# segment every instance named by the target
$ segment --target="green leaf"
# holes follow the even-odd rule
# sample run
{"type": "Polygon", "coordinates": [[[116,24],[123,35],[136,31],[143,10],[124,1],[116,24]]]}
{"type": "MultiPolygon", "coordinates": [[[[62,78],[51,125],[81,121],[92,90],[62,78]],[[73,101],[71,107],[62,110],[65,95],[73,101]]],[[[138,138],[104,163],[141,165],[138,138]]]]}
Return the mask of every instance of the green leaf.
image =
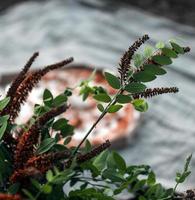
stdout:
{"type": "Polygon", "coordinates": [[[118,194],[122,193],[123,190],[127,189],[127,188],[126,184],[121,184],[123,185],[119,187],[114,190],[114,195],[118,195],[118,194]]]}
{"type": "Polygon", "coordinates": [[[63,104],[67,101],[67,96],[65,94],[61,94],[59,95],[55,98],[54,98],[53,102],[53,106],[57,107],[58,106],[62,105],[63,104]]]}
{"type": "Polygon", "coordinates": [[[47,181],[50,182],[53,180],[53,173],[50,169],[48,172],[47,170],[46,177],[47,181]]]}
{"type": "Polygon", "coordinates": [[[72,178],[70,182],[70,187],[73,187],[78,181],[79,183],[79,178],[72,178]]]}
{"type": "Polygon", "coordinates": [[[53,138],[48,138],[44,140],[43,140],[40,145],[36,152],[36,154],[42,154],[48,151],[56,144],[56,140],[53,138]]]}
{"type": "Polygon", "coordinates": [[[147,58],[151,57],[153,54],[154,50],[152,46],[147,45],[144,50],[144,57],[147,58]]]}
{"type": "Polygon", "coordinates": [[[149,199],[157,199],[166,200],[171,199],[173,198],[169,196],[169,198],[168,198],[164,196],[165,194],[165,190],[162,186],[161,184],[157,184],[153,185],[149,188],[145,194],[148,198],[149,199]],[[166,198],[163,198],[164,197],[166,198]]]}
{"type": "Polygon", "coordinates": [[[187,157],[186,162],[184,167],[184,171],[188,171],[189,165],[191,161],[192,157],[192,154],[191,154],[187,157]]]}
{"type": "Polygon", "coordinates": [[[88,98],[90,93],[86,92],[82,94],[84,95],[83,96],[82,100],[84,101],[88,98]]]}
{"type": "Polygon", "coordinates": [[[8,124],[7,121],[5,121],[0,128],[0,140],[1,140],[6,130],[8,124]]]}
{"type": "Polygon", "coordinates": [[[4,109],[6,107],[10,100],[10,97],[7,97],[2,100],[0,100],[0,111],[4,109]]]}
{"type": "Polygon", "coordinates": [[[13,195],[17,193],[20,187],[20,184],[19,183],[15,183],[13,184],[8,188],[8,192],[9,194],[13,194],[13,195]]]}
{"type": "Polygon", "coordinates": [[[132,101],[132,98],[128,95],[119,94],[116,98],[116,101],[119,103],[123,104],[128,103],[132,101]]]}
{"type": "Polygon", "coordinates": [[[181,173],[179,176],[179,172],[177,175],[176,180],[177,183],[183,183],[186,179],[191,173],[191,171],[186,171],[188,172],[184,172],[181,176],[181,173]]]}
{"type": "Polygon", "coordinates": [[[125,90],[131,93],[136,93],[143,92],[146,88],[146,86],[144,84],[140,83],[129,83],[129,84],[125,86],[125,90]]]}
{"type": "Polygon", "coordinates": [[[148,176],[148,177],[147,181],[148,185],[152,185],[155,184],[156,180],[156,177],[153,171],[151,171],[148,176]]]}
{"type": "Polygon", "coordinates": [[[124,159],[116,152],[113,152],[113,157],[115,161],[117,164],[118,169],[122,171],[125,171],[126,169],[126,163],[124,159]]]}
{"type": "Polygon", "coordinates": [[[146,112],[148,110],[148,106],[147,101],[146,103],[144,99],[134,99],[136,100],[132,101],[132,103],[135,109],[141,112],[146,112]]]}
{"type": "Polygon", "coordinates": [[[102,176],[104,179],[108,179],[114,182],[123,182],[124,180],[123,175],[122,177],[119,173],[118,174],[116,170],[112,169],[105,169],[102,174],[102,176]]]}
{"type": "Polygon", "coordinates": [[[9,115],[5,115],[1,117],[0,118],[0,126],[2,124],[9,119],[9,115]]]}
{"type": "Polygon", "coordinates": [[[142,55],[138,54],[135,54],[133,57],[134,64],[137,68],[138,67],[142,64],[144,59],[142,55]]]}
{"type": "Polygon", "coordinates": [[[98,104],[97,107],[100,112],[103,112],[104,110],[104,108],[102,104],[98,104]]]}
{"type": "Polygon", "coordinates": [[[98,101],[105,102],[107,103],[111,101],[111,99],[107,94],[103,93],[102,94],[98,94],[93,96],[94,99],[98,101]]]}
{"type": "Polygon", "coordinates": [[[93,89],[93,94],[99,94],[103,93],[107,94],[106,88],[105,90],[103,87],[99,86],[94,86],[92,87],[93,89]]]}
{"type": "Polygon", "coordinates": [[[68,120],[64,118],[61,118],[59,119],[53,123],[53,124],[52,128],[57,131],[65,129],[65,128],[67,125],[68,120]]]}
{"type": "Polygon", "coordinates": [[[179,45],[173,42],[170,42],[172,47],[176,52],[180,54],[184,54],[185,53],[183,48],[179,45]]]}
{"type": "Polygon", "coordinates": [[[177,58],[178,57],[176,52],[173,50],[169,48],[162,48],[162,51],[164,55],[169,57],[172,58],[177,58]]]}
{"type": "Polygon", "coordinates": [[[155,45],[156,48],[161,49],[165,47],[165,46],[164,42],[160,41],[155,45]]]}
{"type": "Polygon", "coordinates": [[[52,128],[57,131],[61,131],[61,135],[64,137],[69,136],[67,135],[72,135],[73,131],[74,131],[74,127],[72,125],[68,124],[68,120],[64,119],[66,118],[60,118],[62,119],[58,119],[55,123],[54,121],[52,128]]]}
{"type": "Polygon", "coordinates": [[[107,168],[112,169],[116,169],[117,167],[117,162],[116,164],[115,160],[113,156],[113,153],[110,153],[107,158],[107,162],[106,160],[107,164],[106,162],[107,168]]]}
{"type": "Polygon", "coordinates": [[[129,69],[127,73],[127,75],[129,78],[132,77],[133,73],[134,73],[132,69],[131,70],[129,69]]]}
{"type": "Polygon", "coordinates": [[[119,89],[121,86],[120,81],[117,77],[110,73],[106,72],[105,73],[105,78],[109,84],[109,85],[115,89],[119,89]]]}
{"type": "Polygon", "coordinates": [[[69,180],[70,180],[70,179],[73,175],[75,172],[74,172],[70,169],[66,169],[68,170],[65,170],[61,172],[59,172],[61,173],[57,175],[59,176],[54,176],[53,180],[52,181],[53,184],[61,184],[59,185],[63,184],[69,180]]]}
{"type": "Polygon", "coordinates": [[[36,116],[40,116],[45,113],[49,111],[51,109],[47,106],[43,106],[36,104],[34,107],[34,113],[36,116]]]}
{"type": "Polygon", "coordinates": [[[42,187],[42,186],[38,181],[34,179],[30,179],[31,182],[34,187],[40,191],[41,191],[42,187]]]}
{"type": "Polygon", "coordinates": [[[92,95],[94,91],[93,92],[93,88],[88,85],[88,80],[85,84],[85,80],[84,83],[83,81],[84,85],[83,84],[80,90],[80,93],[79,94],[84,96],[82,97],[83,99],[84,102],[88,97],[91,93],[92,95]]]}
{"type": "Polygon", "coordinates": [[[92,150],[92,146],[89,140],[87,139],[85,143],[85,147],[84,147],[83,151],[86,153],[92,150]]]}
{"type": "Polygon", "coordinates": [[[51,92],[47,89],[46,88],[43,94],[43,100],[45,105],[50,106],[51,105],[53,100],[53,96],[51,92]]]}
{"type": "Polygon", "coordinates": [[[68,97],[72,95],[72,90],[68,88],[66,90],[65,88],[64,95],[66,95],[68,97]]]}
{"type": "Polygon", "coordinates": [[[67,148],[64,144],[60,144],[56,143],[52,148],[51,151],[66,151],[67,149],[67,148]]]}
{"type": "Polygon", "coordinates": [[[150,73],[151,72],[145,71],[141,71],[139,72],[134,74],[133,77],[135,80],[142,82],[149,82],[154,80],[155,78],[156,80],[156,76],[155,75],[150,73]]]}
{"type": "Polygon", "coordinates": [[[123,106],[118,104],[114,105],[112,105],[108,108],[107,112],[110,113],[114,113],[120,110],[123,106]]]}
{"type": "Polygon", "coordinates": [[[155,75],[163,75],[167,73],[166,70],[159,66],[152,64],[146,64],[148,65],[144,65],[144,70],[149,73],[153,73],[155,75]]]}
{"type": "Polygon", "coordinates": [[[85,183],[80,186],[81,191],[82,191],[87,188],[88,184],[86,181],[85,183]]]}
{"type": "Polygon", "coordinates": [[[43,193],[48,194],[50,194],[52,191],[52,186],[47,184],[45,184],[42,189],[43,193]]]}
{"type": "Polygon", "coordinates": [[[133,187],[133,191],[135,192],[141,190],[144,186],[146,182],[146,180],[144,179],[137,181],[135,185],[133,187]]]}
{"type": "Polygon", "coordinates": [[[152,60],[156,63],[162,65],[168,65],[172,64],[172,60],[168,57],[163,55],[155,55],[157,56],[153,56],[152,60]]]}
{"type": "Polygon", "coordinates": [[[74,126],[73,126],[69,124],[67,124],[65,128],[61,130],[61,135],[64,137],[71,135],[74,133],[74,126]]]}
{"type": "Polygon", "coordinates": [[[147,200],[144,196],[140,196],[138,200],[147,200]]]}
{"type": "MultiPolygon", "coordinates": [[[[186,160],[184,167],[184,169],[182,173],[177,172],[176,175],[176,179],[175,179],[177,183],[183,183],[189,175],[190,175],[191,171],[189,171],[189,165],[192,157],[192,153],[186,160]]],[[[176,185],[175,190],[177,186],[178,185],[176,185]]]]}
{"type": "Polygon", "coordinates": [[[65,145],[69,144],[72,139],[72,137],[70,136],[66,138],[63,143],[65,145]]]}
{"type": "MultiPolygon", "coordinates": [[[[104,193],[106,196],[109,196],[109,197],[113,196],[114,193],[113,193],[113,189],[110,188],[108,188],[104,190],[104,193]]],[[[109,200],[110,198],[106,198],[107,200],[109,200]]],[[[115,200],[112,197],[111,200],[115,200]]],[[[105,198],[104,198],[105,199],[105,198]]]]}
{"type": "Polygon", "coordinates": [[[96,157],[94,161],[93,160],[93,165],[99,170],[100,170],[104,169],[106,165],[106,162],[109,152],[106,150],[104,151],[96,157]]]}
{"type": "Polygon", "coordinates": [[[36,200],[33,196],[28,190],[24,189],[22,189],[23,193],[30,199],[28,200],[36,200]]]}

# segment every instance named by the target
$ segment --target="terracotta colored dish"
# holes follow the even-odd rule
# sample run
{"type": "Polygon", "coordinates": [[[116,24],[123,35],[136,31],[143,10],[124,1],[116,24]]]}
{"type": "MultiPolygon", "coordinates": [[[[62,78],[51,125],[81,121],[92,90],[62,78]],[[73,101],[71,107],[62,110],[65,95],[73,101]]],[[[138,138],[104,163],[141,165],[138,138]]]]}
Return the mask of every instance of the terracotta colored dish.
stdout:
{"type": "MultiPolygon", "coordinates": [[[[73,88],[79,85],[81,81],[86,79],[92,74],[92,69],[84,67],[70,67],[63,70],[53,71],[44,76],[42,80],[37,87],[33,90],[28,99],[27,103],[22,107],[20,115],[17,120],[18,123],[23,123],[27,121],[31,116],[33,112],[33,108],[35,103],[42,103],[42,98],[43,92],[45,88],[49,89],[52,93],[55,96],[64,91],[67,86],[73,88]]],[[[114,147],[124,147],[128,142],[134,132],[140,117],[139,113],[129,104],[122,109],[118,112],[113,114],[107,114],[103,120],[98,124],[96,128],[91,134],[88,138],[93,145],[97,145],[103,142],[108,139],[113,143],[114,147]]],[[[87,131],[90,127],[93,124],[100,114],[100,112],[96,106],[96,102],[92,98],[88,98],[84,103],[81,96],[79,96],[79,89],[76,88],[73,95],[69,99],[71,106],[69,110],[63,116],[68,119],[70,124],[74,125],[76,127],[75,132],[70,143],[70,146],[74,146],[78,144],[84,136],[87,131]]],[[[91,84],[105,87],[111,95],[115,91],[108,85],[104,79],[101,71],[97,71],[94,80],[91,84]]],[[[5,91],[5,87],[8,82],[6,81],[12,80],[14,75],[8,75],[1,78],[0,84],[2,89],[1,93],[5,91]]]]}

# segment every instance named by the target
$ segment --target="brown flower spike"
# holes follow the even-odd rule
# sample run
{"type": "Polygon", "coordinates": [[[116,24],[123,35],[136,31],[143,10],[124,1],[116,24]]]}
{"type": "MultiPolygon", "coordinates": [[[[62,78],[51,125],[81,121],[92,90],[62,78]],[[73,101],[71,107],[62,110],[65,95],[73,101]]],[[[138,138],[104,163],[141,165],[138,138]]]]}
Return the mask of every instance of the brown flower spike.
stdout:
{"type": "Polygon", "coordinates": [[[19,139],[14,155],[14,159],[15,167],[16,169],[21,168],[23,168],[24,164],[26,163],[28,159],[32,157],[34,153],[34,147],[38,142],[39,137],[42,126],[51,119],[61,114],[67,110],[68,106],[66,105],[59,106],[61,107],[51,109],[50,111],[44,114],[36,120],[36,122],[32,125],[28,131],[23,133],[21,137],[19,139]]]}
{"type": "Polygon", "coordinates": [[[15,95],[15,93],[17,89],[22,82],[25,78],[31,66],[37,57],[38,57],[39,53],[37,52],[36,51],[28,61],[21,72],[19,74],[13,82],[10,87],[8,91],[6,96],[9,97],[11,97],[13,99],[15,95]]]}
{"type": "Polygon", "coordinates": [[[132,58],[135,53],[140,46],[146,42],[149,38],[149,36],[147,35],[145,35],[141,38],[140,38],[131,46],[129,48],[124,54],[120,61],[118,69],[119,75],[120,73],[120,78],[122,83],[126,81],[128,75],[129,69],[130,71],[131,66],[130,66],[132,58]]]}
{"type": "Polygon", "coordinates": [[[153,88],[153,89],[151,88],[147,89],[143,92],[135,94],[133,96],[134,99],[144,98],[148,98],[159,95],[167,93],[176,93],[180,90],[176,87],[165,87],[160,88],[153,88]]]}
{"type": "MultiPolygon", "coordinates": [[[[38,52],[35,52],[25,65],[23,69],[16,78],[11,85],[7,93],[7,97],[10,97],[10,101],[6,107],[2,110],[0,114],[1,116],[5,115],[9,115],[10,117],[10,122],[13,123],[20,111],[21,105],[26,101],[29,94],[32,90],[34,88],[44,75],[53,70],[61,68],[70,63],[73,61],[73,58],[71,57],[60,62],[54,63],[56,64],[49,65],[42,69],[34,72],[28,73],[29,70],[34,61],[39,54],[38,52]]],[[[12,152],[15,147],[16,143],[16,141],[10,133],[5,133],[3,139],[4,144],[5,144],[9,147],[12,152]]]]}
{"type": "Polygon", "coordinates": [[[71,152],[69,151],[62,151],[64,152],[60,152],[50,153],[38,156],[35,156],[29,159],[25,165],[25,168],[31,167],[35,167],[37,169],[42,173],[44,173],[51,169],[56,162],[62,159],[64,160],[70,157],[71,156],[71,152]]]}
{"type": "Polygon", "coordinates": [[[15,170],[13,174],[12,175],[9,180],[10,180],[11,183],[15,183],[18,182],[23,184],[27,184],[29,182],[29,178],[36,178],[41,177],[42,173],[41,175],[41,172],[34,167],[30,167],[28,168],[15,170]]]}
{"type": "MultiPolygon", "coordinates": [[[[44,75],[53,70],[61,68],[70,63],[74,60],[73,59],[72,57],[63,61],[50,65],[49,65],[42,69],[31,73],[24,79],[18,87],[14,95],[14,98],[10,100],[10,102],[4,110],[3,109],[2,115],[9,114],[10,116],[10,121],[13,122],[14,122],[20,111],[21,105],[26,101],[29,94],[32,90],[38,83],[44,75]]],[[[22,73],[18,75],[23,77],[23,73],[22,73]]],[[[19,76],[18,80],[20,78],[19,76]]]]}
{"type": "MultiPolygon", "coordinates": [[[[105,150],[109,148],[111,145],[110,141],[109,140],[105,140],[107,141],[102,144],[96,147],[89,152],[85,154],[78,155],[76,159],[77,163],[79,163],[80,164],[85,162],[95,157],[105,150]]],[[[72,159],[70,159],[64,163],[65,168],[71,167],[70,166],[72,162],[72,159]]]]}

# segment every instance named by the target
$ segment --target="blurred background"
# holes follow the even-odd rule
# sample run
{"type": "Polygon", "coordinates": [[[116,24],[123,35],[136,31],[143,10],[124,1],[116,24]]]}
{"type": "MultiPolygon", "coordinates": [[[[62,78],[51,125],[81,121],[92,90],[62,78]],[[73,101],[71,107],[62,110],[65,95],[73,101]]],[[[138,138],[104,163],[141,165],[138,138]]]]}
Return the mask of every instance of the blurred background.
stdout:
{"type": "MultiPolygon", "coordinates": [[[[195,116],[194,112],[195,102],[195,94],[194,90],[195,76],[195,5],[195,0],[122,0],[120,1],[114,0],[39,0],[35,1],[15,0],[0,1],[0,75],[12,72],[17,72],[33,52],[39,51],[40,55],[35,66],[36,67],[57,61],[70,56],[74,56],[76,64],[86,64],[92,67],[108,68],[115,71],[120,58],[123,53],[134,40],[146,33],[151,37],[150,44],[154,44],[158,41],[166,41],[170,39],[179,38],[180,44],[190,46],[191,50],[190,54],[182,56],[174,62],[174,64],[168,68],[169,73],[164,77],[160,78],[151,85],[155,86],[179,86],[180,92],[175,95],[165,95],[149,100],[150,109],[147,113],[143,114],[142,120],[136,132],[135,136],[125,148],[119,150],[125,158],[128,164],[148,164],[152,166],[161,180],[169,186],[173,186],[173,183],[176,171],[183,168],[184,161],[187,156],[195,151],[195,116]]],[[[195,187],[195,158],[193,158],[192,165],[192,175],[184,186],[195,187]]]]}

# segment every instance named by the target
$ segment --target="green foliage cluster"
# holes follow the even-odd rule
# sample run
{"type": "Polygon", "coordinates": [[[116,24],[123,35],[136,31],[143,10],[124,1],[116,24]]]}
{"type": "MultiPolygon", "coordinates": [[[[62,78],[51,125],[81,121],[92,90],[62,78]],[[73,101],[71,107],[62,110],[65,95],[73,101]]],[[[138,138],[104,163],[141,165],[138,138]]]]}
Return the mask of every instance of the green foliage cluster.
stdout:
{"type": "MultiPolygon", "coordinates": [[[[114,95],[110,95],[107,90],[100,86],[91,86],[89,81],[93,80],[94,74],[87,80],[82,81],[79,87],[84,102],[89,96],[97,101],[97,109],[101,112],[99,118],[92,126],[78,146],[69,149],[67,146],[71,140],[71,137],[74,133],[74,127],[68,123],[67,119],[59,117],[56,120],[53,116],[41,129],[41,135],[38,144],[35,144],[35,156],[43,156],[47,153],[54,153],[58,152],[69,151],[71,156],[58,161],[46,172],[37,177],[35,176],[29,176],[28,183],[18,182],[11,182],[9,178],[14,172],[12,153],[8,146],[3,142],[3,138],[9,131],[14,132],[19,128],[28,131],[29,127],[34,124],[36,120],[52,109],[68,103],[68,98],[72,95],[73,89],[67,89],[55,98],[47,88],[44,92],[43,97],[43,104],[34,106],[34,113],[28,124],[23,125],[11,124],[9,120],[9,115],[0,115],[0,193],[13,195],[20,194],[20,199],[40,200],[38,199],[52,200],[56,199],[61,200],[113,200],[125,190],[133,198],[140,200],[163,200],[174,199],[176,190],[179,184],[184,182],[190,173],[189,166],[191,156],[187,158],[183,172],[176,174],[176,185],[172,188],[166,188],[156,180],[156,176],[150,166],[142,165],[132,165],[128,166],[124,159],[115,151],[106,150],[97,152],[93,155],[93,148],[87,138],[97,124],[108,113],[114,113],[122,109],[125,104],[131,103],[135,109],[141,112],[147,111],[148,105],[144,98],[136,98],[136,95],[144,95],[147,97],[147,87],[146,83],[155,80],[157,76],[166,74],[166,69],[162,66],[171,64],[172,60],[185,53],[185,49],[172,41],[169,46],[161,43],[156,44],[157,49],[150,47],[146,47],[144,51],[144,55],[138,54],[134,54],[133,63],[129,63],[129,65],[125,72],[126,80],[109,72],[105,72],[104,76],[107,82],[116,92],[114,95]],[[78,162],[79,155],[91,155],[89,160],[87,156],[83,162],[78,162]],[[57,133],[54,137],[51,134],[51,130],[57,133]],[[64,139],[64,144],[59,144],[59,140],[64,139]],[[62,190],[65,185],[66,189],[62,190]],[[80,147],[85,144],[83,148],[80,147]]],[[[11,98],[7,97],[0,101],[0,112],[6,107],[11,98]]]]}

